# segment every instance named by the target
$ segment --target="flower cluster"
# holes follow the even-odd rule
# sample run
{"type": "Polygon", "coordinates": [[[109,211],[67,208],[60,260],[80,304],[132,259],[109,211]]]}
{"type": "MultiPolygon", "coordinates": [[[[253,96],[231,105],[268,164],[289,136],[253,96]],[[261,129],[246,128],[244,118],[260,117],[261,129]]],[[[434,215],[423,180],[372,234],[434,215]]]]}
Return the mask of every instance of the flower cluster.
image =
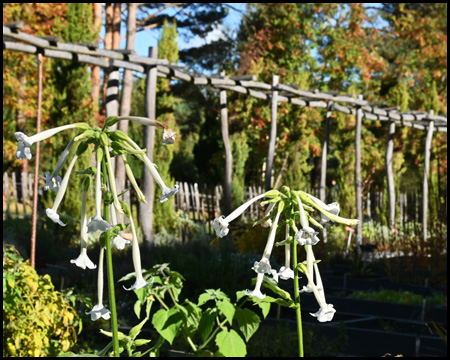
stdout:
{"type": "Polygon", "coordinates": [[[78,158],[90,148],[96,153],[96,166],[75,173],[85,175],[82,185],[82,205],[80,242],[81,248],[80,255],[70,262],[83,269],[95,269],[96,266],[87,255],[88,233],[99,234],[99,239],[101,246],[98,267],[98,302],[89,313],[91,320],[110,319],[110,311],[105,308],[102,303],[103,289],[103,266],[105,243],[105,239],[110,239],[112,246],[122,249],[131,242],[123,238],[119,232],[124,230],[128,225],[118,224],[116,212],[123,213],[129,219],[132,235],[132,255],[136,278],[135,284],[125,290],[136,290],[151,284],[143,279],[139,249],[134,221],[128,204],[119,200],[115,184],[115,180],[111,158],[120,155],[124,161],[127,176],[137,194],[139,201],[146,202],[144,194],[139,188],[128,164],[126,156],[130,154],[142,161],[163,192],[159,202],[165,202],[178,191],[178,187],[171,188],[167,187],[153,164],[146,155],[146,150],[141,148],[126,134],[118,130],[112,130],[106,129],[121,120],[129,120],[136,121],[148,126],[158,126],[164,129],[162,144],[173,144],[177,135],[164,124],[145,118],[137,117],[108,117],[103,128],[92,128],[86,123],[77,123],[63,126],[53,129],[47,130],[30,137],[20,132],[15,133],[18,144],[16,159],[32,159],[30,147],[35,143],[49,138],[62,131],[70,129],[76,129],[80,132],[71,140],[64,150],[52,174],[46,172],[44,177],[45,183],[44,190],[51,190],[57,192],[52,208],[46,209],[47,216],[54,222],[62,226],[66,226],[58,214],[58,208],[64,198],[72,171],[78,158]],[[87,219],[86,210],[86,199],[93,177],[95,177],[95,214],[87,219]],[[79,143],[75,152],[62,179],[59,174],[69,158],[73,146],[79,143]],[[107,222],[102,216],[102,204],[108,206],[110,217],[107,222]]]}
{"type": "Polygon", "coordinates": [[[247,290],[246,294],[262,300],[266,297],[260,290],[265,276],[270,275],[277,283],[279,279],[285,280],[294,279],[294,269],[305,274],[309,283],[298,292],[312,292],[321,308],[311,316],[317,317],[319,322],[331,321],[335,312],[333,305],[326,302],[325,294],[318,266],[318,261],[314,258],[313,248],[320,240],[318,234],[310,224],[322,229],[324,223],[331,221],[353,226],[357,224],[358,220],[348,219],[338,216],[340,208],[338,203],[326,204],[319,199],[302,191],[291,190],[287,187],[283,187],[281,191],[271,190],[252,199],[242,205],[226,217],[222,216],[214,220],[214,227],[218,236],[223,237],[227,235],[229,231],[228,227],[230,222],[240,216],[252,203],[265,197],[269,200],[262,201],[261,205],[267,205],[264,218],[256,221],[254,225],[260,224],[265,227],[270,227],[268,238],[261,260],[255,262],[252,269],[257,273],[255,289],[251,291],[247,290]],[[274,245],[285,245],[285,263],[278,271],[272,268],[270,261],[271,253],[274,245]],[[291,268],[291,246],[304,246],[306,254],[306,261],[300,262],[291,268]],[[275,238],[282,216],[285,216],[285,239],[275,244],[275,238]],[[315,208],[321,212],[321,222],[316,221],[310,214],[315,208]]]}

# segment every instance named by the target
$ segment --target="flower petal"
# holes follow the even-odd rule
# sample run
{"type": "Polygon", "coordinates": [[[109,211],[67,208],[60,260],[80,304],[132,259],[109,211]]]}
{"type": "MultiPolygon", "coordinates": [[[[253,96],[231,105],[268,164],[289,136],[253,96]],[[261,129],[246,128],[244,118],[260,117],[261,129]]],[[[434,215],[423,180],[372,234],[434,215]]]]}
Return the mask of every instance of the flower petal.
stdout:
{"type": "Polygon", "coordinates": [[[228,226],[230,225],[229,224],[226,220],[225,222],[225,217],[222,215],[214,220],[213,225],[214,228],[218,236],[221,238],[227,235],[229,231],[228,226]]]}
{"type": "Polygon", "coordinates": [[[102,305],[98,304],[93,307],[93,308],[90,312],[86,312],[86,315],[91,315],[91,320],[94,321],[98,320],[101,317],[106,320],[110,319],[110,314],[111,312],[102,305]]]}
{"type": "Polygon", "coordinates": [[[332,320],[334,315],[336,311],[333,305],[331,304],[326,304],[326,305],[323,309],[322,307],[315,313],[310,313],[312,316],[317,317],[318,322],[327,322],[332,320]]]}
{"type": "Polygon", "coordinates": [[[167,188],[163,190],[162,198],[157,199],[162,203],[166,201],[170,199],[169,198],[178,192],[179,188],[178,184],[177,186],[176,184],[175,187],[171,189],[167,187],[167,188]]]}
{"type": "Polygon", "coordinates": [[[65,224],[60,220],[59,216],[53,209],[49,208],[47,210],[46,208],[46,213],[49,218],[54,222],[57,223],[62,226],[66,226],[66,224],[65,224]]]}

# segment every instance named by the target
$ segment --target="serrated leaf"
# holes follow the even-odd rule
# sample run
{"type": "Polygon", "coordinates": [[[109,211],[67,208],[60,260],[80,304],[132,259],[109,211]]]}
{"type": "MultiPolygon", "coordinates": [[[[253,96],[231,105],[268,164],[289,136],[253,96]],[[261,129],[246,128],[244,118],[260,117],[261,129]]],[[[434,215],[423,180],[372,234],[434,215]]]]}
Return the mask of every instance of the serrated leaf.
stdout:
{"type": "Polygon", "coordinates": [[[260,318],[256,313],[249,309],[244,309],[240,308],[236,310],[235,318],[237,321],[240,330],[244,336],[246,342],[248,342],[252,335],[258,330],[260,322],[260,318]]]}
{"type": "Polygon", "coordinates": [[[247,353],[245,342],[243,340],[235,330],[231,329],[229,332],[223,331],[217,334],[215,342],[219,349],[220,353],[227,357],[245,357],[247,353]]]}
{"type": "Polygon", "coordinates": [[[217,302],[217,306],[219,310],[226,318],[228,322],[232,325],[233,318],[236,310],[234,305],[227,299],[223,299],[223,300],[217,302]]]}

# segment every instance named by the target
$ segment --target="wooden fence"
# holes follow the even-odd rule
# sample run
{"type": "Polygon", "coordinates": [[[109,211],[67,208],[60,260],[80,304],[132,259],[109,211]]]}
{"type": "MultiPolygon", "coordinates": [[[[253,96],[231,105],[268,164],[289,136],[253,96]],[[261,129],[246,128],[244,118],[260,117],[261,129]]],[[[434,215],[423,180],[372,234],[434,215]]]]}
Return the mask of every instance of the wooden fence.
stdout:
{"type": "MultiPolygon", "coordinates": [[[[175,212],[182,211],[185,218],[204,224],[208,233],[213,233],[212,223],[215,218],[222,215],[223,203],[223,189],[221,185],[214,186],[198,185],[197,183],[177,182],[180,190],[173,198],[175,212]]],[[[22,191],[21,182],[17,180],[15,172],[10,175],[3,173],[3,211],[5,219],[31,217],[31,207],[33,192],[33,177],[29,172],[25,195],[22,191]]],[[[401,193],[398,199],[399,215],[397,221],[398,227],[405,227],[407,222],[412,222],[421,228],[422,204],[421,194],[417,192],[411,194],[401,193]]],[[[365,221],[371,220],[382,221],[380,214],[387,211],[387,200],[382,192],[367,193],[363,202],[363,209],[365,221]]],[[[254,202],[245,212],[243,216],[249,219],[257,219],[262,217],[262,211],[258,202],[254,202]]],[[[244,202],[264,192],[264,188],[260,186],[246,186],[244,193],[244,202]]],[[[309,194],[319,197],[320,189],[306,189],[309,194]]],[[[446,204],[442,207],[446,213],[446,204]]],[[[44,188],[39,188],[40,194],[44,188]]],[[[442,215],[446,219],[446,214],[442,215]]]]}

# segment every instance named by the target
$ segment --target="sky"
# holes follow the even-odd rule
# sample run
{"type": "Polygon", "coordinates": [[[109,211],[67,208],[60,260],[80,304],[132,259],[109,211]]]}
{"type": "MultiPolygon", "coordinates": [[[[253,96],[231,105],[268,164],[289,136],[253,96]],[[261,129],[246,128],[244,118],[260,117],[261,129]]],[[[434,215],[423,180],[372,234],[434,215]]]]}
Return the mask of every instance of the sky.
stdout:
{"type": "MultiPolygon", "coordinates": [[[[137,55],[148,56],[150,46],[156,46],[161,35],[161,31],[156,29],[151,29],[149,30],[141,31],[136,34],[135,45],[135,50],[137,55]]],[[[224,27],[228,28],[232,31],[237,31],[239,25],[246,8],[247,3],[230,3],[230,6],[238,10],[229,9],[229,14],[224,21],[224,27]]],[[[221,27],[214,30],[214,31],[210,33],[206,39],[202,39],[198,36],[186,42],[183,36],[178,36],[179,48],[181,50],[192,47],[197,47],[213,40],[217,40],[220,36],[222,31],[221,27]]],[[[122,21],[121,35],[123,38],[121,42],[121,47],[123,50],[126,46],[126,23],[122,21]]],[[[103,26],[100,36],[104,37],[105,30],[103,26]]]]}

